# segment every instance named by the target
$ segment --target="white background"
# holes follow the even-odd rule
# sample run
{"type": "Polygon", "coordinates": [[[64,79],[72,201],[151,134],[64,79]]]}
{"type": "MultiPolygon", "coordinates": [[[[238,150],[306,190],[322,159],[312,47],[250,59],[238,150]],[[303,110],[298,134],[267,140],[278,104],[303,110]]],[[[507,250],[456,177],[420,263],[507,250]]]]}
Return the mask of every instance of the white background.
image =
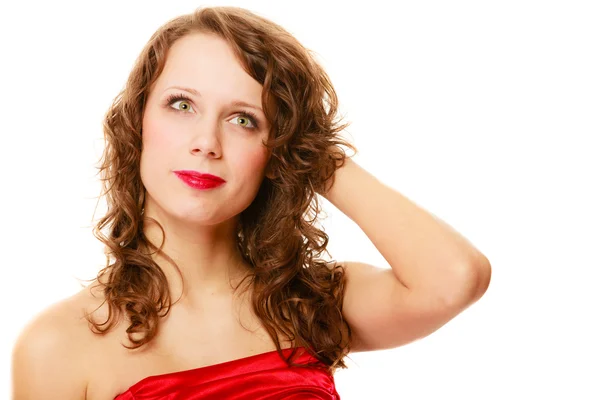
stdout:
{"type": "MultiPolygon", "coordinates": [[[[204,3],[193,1],[22,2],[2,5],[0,10],[1,216],[2,287],[0,294],[3,307],[0,393],[10,393],[10,351],[22,327],[45,307],[80,290],[77,278],[91,279],[104,264],[101,244],[93,236],[90,229],[103,210],[102,202],[93,216],[100,187],[94,168],[103,146],[101,122],[104,113],[124,83],[134,60],[152,33],[167,20],[202,5],[235,5],[248,8],[284,26],[306,46],[317,52],[336,88],[350,127],[347,132],[360,151],[354,160],[383,181],[456,228],[490,259],[493,270],[492,282],[484,298],[429,337],[401,348],[350,355],[349,368],[334,375],[342,399],[600,399],[599,299],[600,235],[599,153],[600,113],[600,14],[592,1],[426,1],[398,3],[379,1],[359,2],[295,2],[237,1],[204,3]]],[[[333,258],[363,261],[384,267],[390,267],[356,224],[326,202],[328,219],[324,222],[333,258]]]]}

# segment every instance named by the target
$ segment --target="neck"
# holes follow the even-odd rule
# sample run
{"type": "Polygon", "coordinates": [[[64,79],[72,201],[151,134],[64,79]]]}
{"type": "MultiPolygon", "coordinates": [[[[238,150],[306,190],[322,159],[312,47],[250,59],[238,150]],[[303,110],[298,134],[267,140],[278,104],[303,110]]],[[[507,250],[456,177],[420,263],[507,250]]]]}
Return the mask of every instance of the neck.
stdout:
{"type": "MultiPolygon", "coordinates": [[[[153,253],[151,257],[166,275],[172,300],[192,308],[205,304],[206,297],[219,296],[229,296],[233,294],[236,287],[243,277],[251,273],[251,266],[246,263],[237,249],[236,232],[237,220],[233,219],[220,224],[205,226],[189,226],[163,218],[151,217],[159,221],[164,231],[164,237],[161,229],[155,222],[144,220],[144,232],[149,241],[158,248],[163,242],[162,251],[173,260],[181,272],[181,275],[170,261],[160,253],[153,253]]],[[[150,217],[146,208],[145,217],[150,217]]]]}

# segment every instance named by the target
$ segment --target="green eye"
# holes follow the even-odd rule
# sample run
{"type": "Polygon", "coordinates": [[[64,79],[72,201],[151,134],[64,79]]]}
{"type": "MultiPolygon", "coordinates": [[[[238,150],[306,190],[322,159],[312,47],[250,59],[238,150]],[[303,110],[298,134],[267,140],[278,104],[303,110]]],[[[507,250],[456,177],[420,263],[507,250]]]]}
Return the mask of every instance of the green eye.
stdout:
{"type": "Polygon", "coordinates": [[[193,109],[192,108],[190,103],[190,99],[186,95],[182,94],[172,94],[166,99],[166,104],[172,108],[178,111],[182,111],[187,112],[193,109]]]}
{"type": "Polygon", "coordinates": [[[231,120],[238,121],[234,123],[246,129],[253,130],[258,129],[258,124],[256,120],[256,117],[251,114],[252,113],[244,112],[240,112],[236,117],[231,120]]]}
{"type": "Polygon", "coordinates": [[[187,111],[192,108],[191,107],[187,101],[178,101],[174,103],[180,103],[179,106],[177,106],[178,109],[182,111],[187,111]]]}
{"type": "Polygon", "coordinates": [[[238,121],[240,121],[240,125],[245,126],[249,123],[249,120],[247,118],[243,117],[238,117],[238,121]]]}

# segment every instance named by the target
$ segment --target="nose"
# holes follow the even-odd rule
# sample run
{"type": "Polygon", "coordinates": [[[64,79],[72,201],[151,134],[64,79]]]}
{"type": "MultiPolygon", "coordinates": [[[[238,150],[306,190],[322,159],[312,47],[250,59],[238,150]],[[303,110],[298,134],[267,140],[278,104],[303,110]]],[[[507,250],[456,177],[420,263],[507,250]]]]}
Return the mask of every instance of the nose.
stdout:
{"type": "Polygon", "coordinates": [[[190,152],[194,155],[203,155],[210,158],[217,158],[221,157],[222,150],[221,145],[221,134],[220,121],[216,116],[206,113],[199,117],[193,127],[193,131],[190,146],[190,152]]]}

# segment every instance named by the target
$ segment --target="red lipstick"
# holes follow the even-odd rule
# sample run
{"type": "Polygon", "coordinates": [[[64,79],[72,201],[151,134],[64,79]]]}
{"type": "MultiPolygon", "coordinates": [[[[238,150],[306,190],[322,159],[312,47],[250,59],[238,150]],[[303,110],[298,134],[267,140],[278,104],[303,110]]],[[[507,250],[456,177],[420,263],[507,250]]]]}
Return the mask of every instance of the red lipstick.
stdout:
{"type": "Polygon", "coordinates": [[[226,182],[222,178],[210,174],[200,173],[196,171],[190,170],[180,170],[174,172],[179,178],[189,186],[196,189],[209,189],[217,187],[221,185],[226,182]]]}

